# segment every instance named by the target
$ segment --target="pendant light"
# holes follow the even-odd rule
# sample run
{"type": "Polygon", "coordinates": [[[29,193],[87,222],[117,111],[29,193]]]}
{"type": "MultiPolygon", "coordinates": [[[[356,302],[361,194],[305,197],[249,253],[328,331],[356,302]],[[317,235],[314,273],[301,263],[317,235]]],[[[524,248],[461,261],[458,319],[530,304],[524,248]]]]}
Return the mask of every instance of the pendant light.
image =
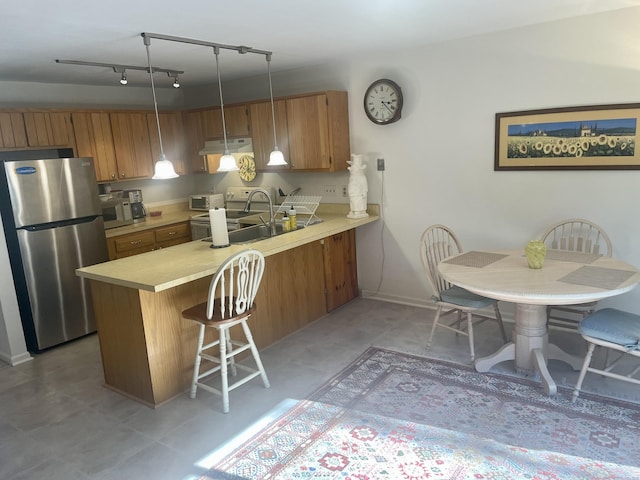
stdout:
{"type": "Polygon", "coordinates": [[[270,67],[271,56],[269,53],[266,57],[268,69],[269,88],[270,94],[271,107],[272,119],[274,134],[274,149],[271,153],[267,166],[278,166],[287,165],[287,164],[281,151],[278,149],[276,135],[276,129],[275,116],[273,95],[272,88],[271,74],[270,67]]]}
{"type": "Polygon", "coordinates": [[[227,143],[226,126],[225,122],[223,98],[219,66],[219,47],[213,47],[216,60],[216,67],[219,91],[222,122],[224,141],[224,153],[220,160],[219,168],[216,170],[220,172],[238,171],[239,170],[234,157],[230,154],[227,143]]]}
{"type": "Polygon", "coordinates": [[[150,78],[154,104],[154,108],[159,141],[160,149],[160,158],[155,164],[155,170],[152,179],[167,179],[176,178],[179,176],[175,171],[172,163],[166,157],[164,153],[160,126],[158,110],[153,75],[153,70],[151,65],[150,52],[149,45],[150,47],[150,38],[144,37],[144,42],[146,49],[148,64],[148,70],[150,78]]]}

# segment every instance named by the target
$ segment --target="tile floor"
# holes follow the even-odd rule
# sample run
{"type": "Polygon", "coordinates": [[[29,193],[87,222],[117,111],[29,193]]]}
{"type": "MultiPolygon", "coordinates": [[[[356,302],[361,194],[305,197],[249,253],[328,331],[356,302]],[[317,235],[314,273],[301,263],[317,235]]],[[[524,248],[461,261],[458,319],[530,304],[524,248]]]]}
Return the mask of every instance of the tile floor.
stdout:
{"type": "MultiPolygon", "coordinates": [[[[155,410],[123,397],[104,388],[97,336],[92,335],[51,350],[20,366],[0,368],[0,478],[7,480],[32,479],[65,480],[72,479],[124,479],[143,478],[185,480],[198,473],[196,461],[242,430],[286,398],[304,398],[351,362],[368,347],[372,345],[469,364],[467,340],[440,329],[430,351],[425,349],[433,314],[431,310],[359,298],[263,351],[262,358],[273,388],[264,389],[258,378],[231,393],[231,413],[222,414],[220,397],[201,391],[193,401],[186,394],[155,410]]],[[[584,389],[640,403],[640,387],[588,374],[584,389]]],[[[476,350],[479,357],[498,350],[501,343],[494,323],[484,323],[476,329],[476,350]]],[[[585,351],[584,342],[574,333],[552,332],[553,341],[571,353],[582,355],[585,351]]],[[[565,363],[551,361],[550,368],[558,384],[574,385],[577,375],[565,363]]],[[[492,370],[513,374],[511,362],[505,362],[492,370]]]]}

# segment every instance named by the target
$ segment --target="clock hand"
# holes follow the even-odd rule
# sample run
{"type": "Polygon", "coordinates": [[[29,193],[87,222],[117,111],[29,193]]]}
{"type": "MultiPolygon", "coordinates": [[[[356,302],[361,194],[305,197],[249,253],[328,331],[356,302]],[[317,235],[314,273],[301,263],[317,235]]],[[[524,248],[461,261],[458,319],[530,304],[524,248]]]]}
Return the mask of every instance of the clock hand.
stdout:
{"type": "Polygon", "coordinates": [[[393,113],[393,111],[386,102],[383,101],[382,103],[387,110],[391,113],[393,113]]]}

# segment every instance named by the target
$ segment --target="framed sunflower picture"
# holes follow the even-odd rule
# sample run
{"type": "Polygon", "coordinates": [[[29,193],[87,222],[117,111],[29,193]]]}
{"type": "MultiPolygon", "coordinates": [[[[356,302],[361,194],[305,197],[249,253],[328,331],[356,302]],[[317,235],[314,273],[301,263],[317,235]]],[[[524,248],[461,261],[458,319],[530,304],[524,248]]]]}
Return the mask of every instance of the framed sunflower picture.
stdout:
{"type": "Polygon", "coordinates": [[[495,152],[494,170],[569,170],[573,169],[588,170],[592,169],[607,170],[640,169],[640,155],[637,144],[638,140],[637,133],[640,115],[640,104],[619,104],[561,108],[503,113],[496,113],[495,152]]]}

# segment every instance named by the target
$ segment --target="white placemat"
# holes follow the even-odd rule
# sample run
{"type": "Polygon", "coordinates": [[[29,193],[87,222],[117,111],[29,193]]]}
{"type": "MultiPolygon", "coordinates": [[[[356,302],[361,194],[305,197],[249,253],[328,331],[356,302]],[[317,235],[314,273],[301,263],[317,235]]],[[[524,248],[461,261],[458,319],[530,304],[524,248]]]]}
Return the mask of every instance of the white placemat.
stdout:
{"type": "Polygon", "coordinates": [[[562,282],[595,287],[605,289],[613,289],[617,287],[636,273],[633,271],[590,266],[583,266],[559,279],[562,282]]]}
{"type": "Polygon", "coordinates": [[[482,268],[499,260],[508,256],[509,255],[488,252],[474,251],[469,251],[458,256],[444,261],[446,263],[477,268],[482,268]]]}
{"type": "Polygon", "coordinates": [[[550,249],[547,251],[546,258],[551,260],[564,261],[586,264],[590,264],[602,256],[601,254],[594,254],[579,252],[550,249]]]}

